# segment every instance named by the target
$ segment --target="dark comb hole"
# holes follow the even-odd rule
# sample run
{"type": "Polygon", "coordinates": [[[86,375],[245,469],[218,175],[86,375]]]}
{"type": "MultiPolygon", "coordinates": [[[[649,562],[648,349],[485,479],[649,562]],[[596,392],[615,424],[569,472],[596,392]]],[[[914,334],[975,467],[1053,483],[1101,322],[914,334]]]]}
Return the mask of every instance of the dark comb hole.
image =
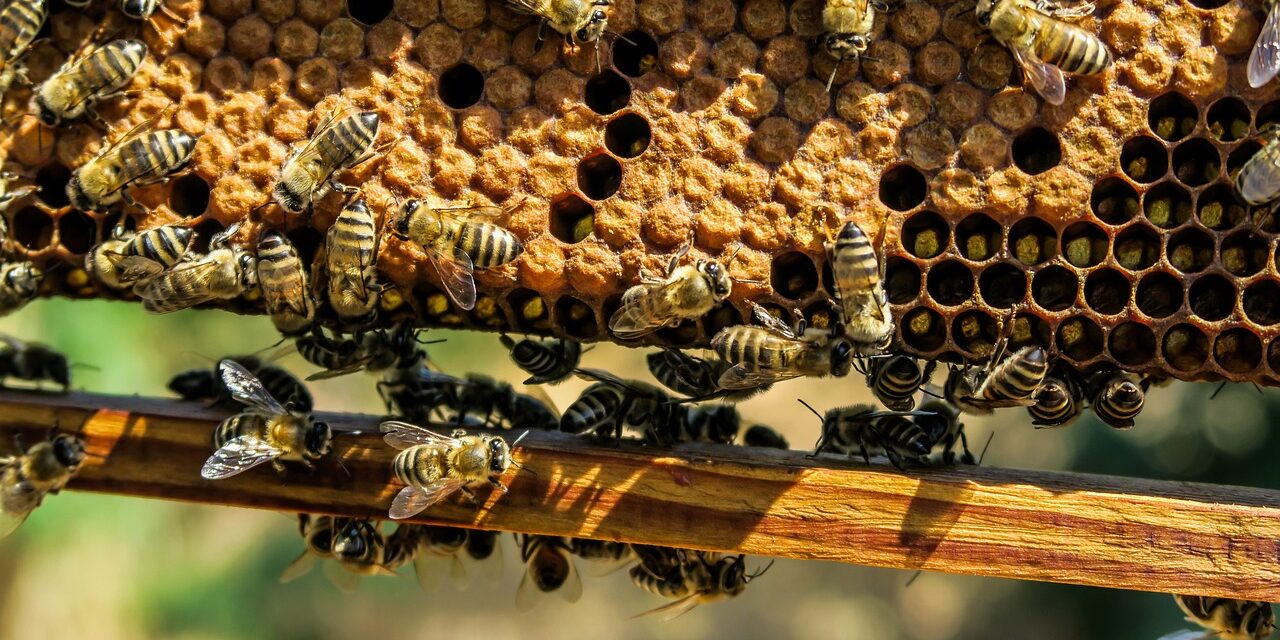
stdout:
{"type": "Polygon", "coordinates": [[[950,239],[950,231],[945,220],[938,213],[931,211],[922,211],[913,215],[902,224],[901,241],[908,252],[917,257],[925,259],[931,258],[943,253],[946,249],[950,239]]]}
{"type": "Polygon", "coordinates": [[[1193,187],[1209,183],[1217,178],[1221,171],[1222,165],[1218,151],[1210,142],[1202,138],[1194,138],[1178,145],[1174,150],[1173,155],[1174,174],[1183,184],[1193,187]]]}
{"type": "Polygon", "coordinates": [[[1255,370],[1261,364],[1262,356],[1262,346],[1259,337],[1243,328],[1235,328],[1219,334],[1214,344],[1214,356],[1220,366],[1228,372],[1239,374],[1249,373],[1255,370]]]}
{"type": "Polygon", "coordinates": [[[1128,302],[1130,287],[1128,279],[1119,271],[1107,268],[1103,268],[1093,272],[1087,278],[1085,284],[1085,300],[1087,305],[1099,314],[1110,315],[1117,314],[1124,310],[1128,302]]]}
{"type": "Polygon", "coordinates": [[[19,210],[14,216],[12,222],[14,239],[25,248],[33,251],[43,249],[51,244],[54,229],[53,220],[46,212],[34,206],[30,206],[19,210]]]}
{"type": "Polygon", "coordinates": [[[1198,229],[1193,228],[1183,230],[1172,237],[1167,246],[1167,259],[1174,268],[1183,273],[1197,273],[1206,268],[1213,261],[1213,241],[1208,234],[1198,229]]]}
{"type": "Polygon", "coordinates": [[[1168,141],[1175,141],[1180,140],[1188,135],[1195,129],[1198,118],[1198,109],[1188,98],[1177,92],[1171,92],[1160,96],[1149,104],[1148,117],[1148,123],[1150,128],[1158,137],[1168,141]]]}
{"type": "Polygon", "coordinates": [[[803,309],[801,313],[805,319],[809,327],[826,330],[831,328],[836,323],[836,313],[831,304],[825,300],[821,300],[811,304],[803,309]]]}
{"type": "Polygon", "coordinates": [[[72,174],[70,169],[58,163],[42,166],[36,173],[34,183],[38,188],[37,193],[40,199],[51,208],[60,208],[68,205],[70,201],[66,193],[66,187],[72,174]]]}
{"type": "Polygon", "coordinates": [[[972,273],[962,262],[950,260],[932,267],[927,274],[927,289],[935,301],[942,305],[949,306],[959,305],[971,299],[974,292],[974,281],[972,273]]]}
{"type": "Polygon", "coordinates": [[[913,262],[904,258],[893,256],[886,261],[886,291],[889,301],[893,304],[905,304],[913,302],[919,297],[921,284],[921,272],[918,266],[913,262]]]}
{"type": "Polygon", "coordinates": [[[1107,255],[1108,241],[1106,232],[1099,226],[1090,222],[1081,221],[1073,224],[1064,231],[1062,237],[1062,254],[1069,263],[1077,267],[1085,268],[1093,266],[1103,261],[1107,255]]]}
{"type": "Polygon", "coordinates": [[[516,288],[507,295],[507,301],[512,310],[517,327],[526,330],[548,329],[550,325],[547,305],[541,295],[534,291],[526,288],[516,288]]]}
{"type": "Polygon", "coordinates": [[[571,296],[563,296],[555,303],[555,321],[570,337],[580,340],[592,339],[597,337],[599,329],[593,310],[584,302],[571,296]]]}
{"type": "Polygon", "coordinates": [[[370,26],[377,24],[389,16],[393,8],[393,0],[347,0],[346,4],[349,16],[362,24],[370,26]]]}
{"type": "Polygon", "coordinates": [[[990,355],[994,350],[994,346],[999,336],[999,329],[997,321],[987,314],[979,311],[966,311],[955,318],[952,324],[952,337],[956,345],[973,358],[981,358],[990,355]]]}
{"type": "Polygon", "coordinates": [[[1260,143],[1254,140],[1244,140],[1236,145],[1236,147],[1228,154],[1227,163],[1227,173],[1233,180],[1242,166],[1255,156],[1262,147],[1260,143]]]}
{"type": "Polygon", "coordinates": [[[793,251],[778,256],[773,259],[771,267],[771,282],[774,289],[778,294],[786,298],[794,300],[803,298],[815,292],[818,286],[818,272],[813,260],[807,255],[801,252],[793,251]]]}
{"type": "Polygon", "coordinates": [[[602,153],[587,157],[580,161],[577,172],[578,186],[582,193],[593,200],[603,200],[613,195],[619,188],[622,178],[622,166],[614,157],[602,153]]]}
{"type": "Polygon", "coordinates": [[[440,98],[445,105],[454,109],[465,109],[474,105],[479,101],[483,92],[485,80],[480,71],[470,64],[462,63],[450,68],[441,74],[438,81],[438,89],[440,98]]]}
{"type": "Polygon", "coordinates": [[[186,217],[193,217],[201,215],[206,211],[210,197],[210,187],[204,179],[193,173],[189,173],[174,180],[170,192],[170,206],[176,214],[186,217]]]}
{"type": "Polygon", "coordinates": [[[1096,184],[1091,195],[1091,209],[1099,219],[1108,224],[1119,225],[1127,222],[1135,216],[1140,209],[1138,192],[1126,181],[1117,177],[1109,177],[1096,184]]]}
{"type": "Polygon", "coordinates": [[[325,234],[312,227],[301,227],[286,234],[290,242],[294,247],[304,265],[312,265],[320,246],[325,242],[325,234]]]}
{"type": "Polygon", "coordinates": [[[1121,153],[1121,166],[1126,175],[1135,181],[1141,183],[1147,183],[1152,182],[1164,175],[1168,168],[1168,155],[1162,144],[1155,138],[1148,136],[1138,136],[1128,141],[1124,146],[1121,153]]]}
{"type": "Polygon", "coordinates": [[[560,195],[552,200],[549,225],[552,235],[563,242],[573,244],[581,241],[593,232],[594,224],[594,209],[591,204],[575,194],[570,193],[560,195]]]}
{"type": "Polygon", "coordinates": [[[496,299],[489,295],[481,294],[477,296],[474,307],[469,313],[472,322],[479,326],[502,331],[509,330],[507,319],[496,299]]]}
{"type": "Polygon", "coordinates": [[[1043,127],[1032,127],[1018,134],[1013,141],[1011,149],[1013,161],[1016,166],[1027,174],[1034,175],[1044,172],[1058,165],[1061,160],[1061,147],[1057,136],[1043,127]]]}
{"type": "Polygon", "coordinates": [[[1057,251],[1057,237],[1053,227],[1040,218],[1029,217],[1024,218],[1013,225],[1009,234],[1009,250],[1012,255],[1025,265],[1034,266],[1042,263],[1054,257],[1057,251]]]}
{"type": "Polygon", "coordinates": [[[1075,302],[1078,286],[1077,280],[1074,274],[1066,268],[1056,265],[1041,270],[1034,276],[1032,286],[1032,297],[1039,306],[1049,311],[1062,311],[1072,306],[1075,302]]]}
{"type": "Polygon", "coordinates": [[[1211,274],[1200,278],[1189,288],[1188,297],[1192,314],[1200,318],[1211,321],[1222,320],[1229,316],[1233,310],[1237,295],[1236,291],[1230,282],[1220,275],[1211,274]]]}
{"type": "Polygon", "coordinates": [[[1259,281],[1249,286],[1245,291],[1243,297],[1243,306],[1246,316],[1252,321],[1260,325],[1268,326],[1280,323],[1280,284],[1273,280],[1268,279],[1259,281]]]}
{"type": "Polygon", "coordinates": [[[79,211],[71,211],[61,216],[58,221],[59,242],[70,254],[85,254],[91,249],[95,242],[97,229],[95,219],[79,211]]]}
{"type": "Polygon", "coordinates": [[[1162,182],[1150,189],[1143,197],[1143,208],[1144,214],[1149,221],[1161,228],[1170,229],[1181,225],[1189,220],[1192,214],[1192,202],[1190,193],[1183,187],[1173,182],[1162,182]]]}
{"type": "Polygon", "coordinates": [[[744,319],[737,309],[731,305],[727,304],[722,304],[703,318],[704,330],[705,335],[709,336],[713,336],[721,330],[725,328],[743,323],[744,319]]]}
{"type": "Polygon", "coordinates": [[[1111,333],[1109,339],[1109,348],[1112,356],[1121,364],[1133,366],[1140,366],[1148,364],[1155,356],[1156,341],[1154,333],[1149,327],[1135,323],[1124,323],[1115,328],[1111,333]]]}
{"type": "Polygon", "coordinates": [[[697,323],[693,320],[686,320],[674,327],[666,327],[658,330],[653,334],[661,341],[676,347],[685,347],[690,346],[697,341],[699,336],[697,323]]]}
{"type": "Polygon", "coordinates": [[[1014,350],[1029,346],[1039,346],[1047,349],[1052,343],[1052,335],[1048,325],[1040,318],[1034,315],[1026,314],[1019,314],[1013,319],[1011,331],[1009,335],[1009,348],[1014,350]]]}
{"type": "Polygon", "coordinates": [[[919,307],[909,312],[904,316],[901,326],[902,339],[907,346],[919,352],[928,353],[936,351],[942,347],[946,338],[946,329],[945,322],[941,315],[927,308],[919,307]]]}
{"type": "Polygon", "coordinates": [[[908,165],[899,165],[890,169],[882,174],[879,186],[879,197],[882,203],[897,211],[907,211],[913,209],[924,201],[927,191],[927,185],[924,175],[917,169],[908,165]]]}
{"type": "Polygon", "coordinates": [[[626,107],[630,100],[631,88],[629,82],[617,72],[610,70],[590,78],[585,84],[584,93],[584,101],[588,107],[598,114],[605,115],[611,114],[626,107]]]}
{"type": "Polygon", "coordinates": [[[1202,9],[1215,9],[1225,5],[1230,0],[1190,0],[1192,5],[1202,9]]]}
{"type": "Polygon", "coordinates": [[[642,31],[635,30],[627,33],[615,40],[612,47],[614,67],[623,74],[632,77],[640,77],[657,66],[659,49],[657,42],[648,34],[642,31]]]}
{"type": "Polygon", "coordinates": [[[1210,228],[1216,230],[1228,229],[1245,222],[1248,218],[1247,208],[1237,200],[1232,187],[1228,184],[1218,183],[1209,187],[1198,195],[1196,201],[1196,214],[1201,223],[1210,228]]]}
{"type": "Polygon", "coordinates": [[[1101,328],[1091,320],[1081,317],[1074,317],[1066,320],[1058,327],[1057,336],[1058,348],[1063,355],[1078,362],[1084,362],[1095,358],[1102,352],[1104,345],[1104,338],[1101,328]]]}
{"type": "Polygon", "coordinates": [[[1183,287],[1180,280],[1172,275],[1165,272],[1157,271],[1144,276],[1138,284],[1136,295],[1138,309],[1148,316],[1156,319],[1168,317],[1181,308],[1183,299],[1183,287]]]}
{"type": "Polygon", "coordinates": [[[1268,257],[1268,245],[1262,238],[1249,231],[1239,231],[1224,239],[1220,248],[1220,262],[1226,270],[1234,275],[1242,277],[1250,276],[1262,270],[1266,265],[1268,257]]]}
{"type": "Polygon", "coordinates": [[[1170,329],[1164,336],[1162,342],[1162,348],[1165,359],[1175,368],[1184,371],[1189,371],[1201,368],[1207,360],[1209,347],[1208,340],[1204,333],[1194,326],[1187,324],[1180,324],[1170,329]]]}
{"type": "Polygon", "coordinates": [[[1256,131],[1262,131],[1267,124],[1280,122],[1280,100],[1276,100],[1265,104],[1256,111],[1256,131]]]}
{"type": "Polygon", "coordinates": [[[1025,298],[1027,290],[1027,279],[1022,270],[1010,264],[1000,263],[983,270],[979,277],[979,290],[984,301],[989,305],[996,308],[1009,308],[1025,298]]]}
{"type": "Polygon", "coordinates": [[[199,253],[206,253],[209,249],[211,239],[216,235],[224,231],[225,227],[216,220],[210,218],[204,220],[193,227],[193,237],[191,246],[188,250],[199,253]]]}
{"type": "Polygon", "coordinates": [[[1158,260],[1160,253],[1159,238],[1153,229],[1141,224],[1133,224],[1116,236],[1113,252],[1116,260],[1122,267],[1134,271],[1139,271],[1150,267],[1158,260]]]}
{"type": "Polygon", "coordinates": [[[606,148],[616,156],[626,159],[637,157],[644,153],[651,141],[651,131],[649,123],[641,115],[634,113],[625,113],[613,119],[606,125],[604,139],[606,148]]]}
{"type": "Polygon", "coordinates": [[[957,225],[956,232],[958,250],[964,257],[974,261],[984,261],[994,255],[999,249],[1003,241],[1002,235],[1003,230],[1002,226],[985,214],[978,213],[967,217],[957,225]]]}
{"type": "Polygon", "coordinates": [[[1226,97],[1212,104],[1207,113],[1207,124],[1210,133],[1215,139],[1226,142],[1230,142],[1241,139],[1249,135],[1251,120],[1251,115],[1246,104],[1238,98],[1232,97],[1226,97]]]}

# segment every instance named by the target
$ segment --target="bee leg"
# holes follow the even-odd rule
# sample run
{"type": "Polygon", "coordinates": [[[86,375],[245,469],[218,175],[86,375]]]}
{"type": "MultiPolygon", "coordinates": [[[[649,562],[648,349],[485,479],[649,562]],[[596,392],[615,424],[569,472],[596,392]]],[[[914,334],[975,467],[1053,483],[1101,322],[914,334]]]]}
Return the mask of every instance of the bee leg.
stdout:
{"type": "Polygon", "coordinates": [[[272,468],[279,474],[282,475],[286,475],[286,468],[282,461],[275,459],[271,461],[272,468]]]}
{"type": "Polygon", "coordinates": [[[460,490],[463,495],[477,508],[480,506],[479,502],[473,490],[466,486],[463,486],[460,490]]]}
{"type": "MultiPolygon", "coordinates": [[[[962,425],[958,431],[963,453],[960,458],[962,464],[976,465],[977,461],[974,457],[969,448],[967,440],[967,436],[962,425]]],[[[954,446],[954,441],[951,445],[954,446]]]]}
{"type": "Polygon", "coordinates": [[[188,22],[178,14],[169,8],[164,4],[160,4],[158,9],[168,17],[181,25],[186,26],[188,22]]]}
{"type": "Polygon", "coordinates": [[[906,471],[902,465],[901,457],[893,447],[886,447],[885,449],[886,455],[893,466],[900,471],[906,471]]]}

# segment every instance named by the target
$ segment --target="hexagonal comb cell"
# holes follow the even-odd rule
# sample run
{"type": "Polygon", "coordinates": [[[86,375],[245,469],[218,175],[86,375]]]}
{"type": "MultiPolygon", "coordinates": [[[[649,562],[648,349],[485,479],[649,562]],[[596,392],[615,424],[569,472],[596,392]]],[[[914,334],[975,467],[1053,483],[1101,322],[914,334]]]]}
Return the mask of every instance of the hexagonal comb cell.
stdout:
{"type": "Polygon", "coordinates": [[[1168,154],[1160,141],[1155,138],[1146,135],[1136,137],[1126,142],[1122,149],[1120,160],[1121,168],[1130,178],[1139,183],[1150,183],[1165,175],[1169,164],[1168,154]]]}
{"type": "Polygon", "coordinates": [[[818,271],[812,260],[806,254],[799,252],[790,252],[776,257],[773,261],[771,271],[771,282],[774,289],[777,293],[785,298],[796,300],[804,298],[816,292],[818,285],[818,271]]]}
{"type": "Polygon", "coordinates": [[[932,258],[946,251],[950,240],[950,229],[941,215],[931,211],[921,211],[908,218],[902,227],[901,238],[902,244],[908,252],[918,258],[925,259],[932,258]]]}
{"type": "Polygon", "coordinates": [[[1061,160],[1061,147],[1058,137],[1046,128],[1036,126],[1028,129],[1018,134],[1013,140],[1011,150],[1013,162],[1018,168],[1031,175],[1040,174],[1058,165],[1061,160]]]}
{"type": "Polygon", "coordinates": [[[1095,184],[1090,200],[1091,209],[1098,218],[1104,222],[1113,225],[1121,225],[1130,220],[1141,210],[1139,204],[1139,194],[1128,182],[1118,177],[1109,177],[1095,184]]]}
{"type": "Polygon", "coordinates": [[[980,213],[966,217],[956,226],[956,245],[961,255],[970,260],[977,262],[985,261],[995,255],[1003,244],[1003,228],[989,216],[980,213]]]}
{"type": "Polygon", "coordinates": [[[557,197],[552,200],[550,213],[549,228],[553,236],[563,242],[572,244],[580,242],[593,232],[595,211],[592,205],[575,194],[569,193],[557,197]]]}
{"type": "Polygon", "coordinates": [[[648,149],[651,139],[651,131],[649,123],[641,116],[635,113],[624,113],[612,119],[605,127],[604,140],[606,149],[620,158],[628,159],[638,157],[648,149]]]}
{"type": "Polygon", "coordinates": [[[1246,103],[1241,99],[1234,97],[1225,97],[1212,104],[1209,109],[1206,116],[1208,131],[1213,138],[1222,142],[1233,142],[1249,135],[1252,116],[1246,103]]]}
{"type": "Polygon", "coordinates": [[[1158,97],[1150,103],[1148,110],[1148,126],[1157,137],[1170,142],[1176,142],[1190,135],[1197,126],[1199,114],[1195,104],[1185,96],[1177,92],[1169,92],[1158,97]]]}
{"type": "Polygon", "coordinates": [[[657,42],[647,33],[638,30],[625,33],[613,43],[613,66],[621,73],[631,77],[640,77],[657,66],[659,49],[657,42]]]}
{"type": "Polygon", "coordinates": [[[1009,233],[1009,250],[1012,255],[1025,265],[1035,266],[1047,261],[1057,255],[1058,238],[1053,228],[1042,219],[1031,217],[1020,219],[1013,225],[1009,233]]]}
{"type": "Polygon", "coordinates": [[[1173,172],[1180,182],[1186,185],[1194,187],[1206,184],[1216,179],[1219,175],[1222,165],[1218,150],[1208,141],[1202,138],[1193,138],[1178,145],[1173,152],[1173,172]]]}
{"type": "Polygon", "coordinates": [[[894,210],[901,211],[909,211],[920,205],[924,200],[927,193],[927,185],[924,175],[917,169],[909,165],[898,165],[885,172],[881,177],[879,187],[879,197],[882,203],[894,210]]]}

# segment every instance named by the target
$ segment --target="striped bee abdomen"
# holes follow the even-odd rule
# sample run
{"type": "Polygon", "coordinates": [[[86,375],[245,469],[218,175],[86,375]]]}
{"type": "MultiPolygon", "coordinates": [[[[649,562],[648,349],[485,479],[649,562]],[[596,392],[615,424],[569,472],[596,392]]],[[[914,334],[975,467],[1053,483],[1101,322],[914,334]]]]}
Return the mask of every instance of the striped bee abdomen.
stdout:
{"type": "Polygon", "coordinates": [[[848,222],[842,228],[831,250],[832,269],[835,283],[851,285],[859,290],[866,290],[879,281],[879,262],[874,248],[869,239],[859,226],[852,222],[848,222]]]}
{"type": "Polygon", "coordinates": [[[408,486],[423,487],[431,484],[448,475],[448,471],[452,466],[445,448],[428,445],[416,445],[400,451],[393,461],[392,467],[397,479],[408,486]]]}
{"type": "Polygon", "coordinates": [[[119,250],[120,254],[139,256],[156,261],[167,267],[176,263],[186,252],[192,240],[193,233],[190,227],[174,225],[164,225],[134,235],[119,250]]]}
{"type": "Polygon", "coordinates": [[[1112,62],[1111,55],[1101,40],[1093,34],[1078,27],[1052,18],[1043,17],[1038,20],[1038,27],[1034,49],[1044,62],[1056,66],[1065,72],[1086,75],[1098,73],[1106,69],[1112,62]]]}
{"type": "Polygon", "coordinates": [[[158,181],[187,165],[197,139],[181,130],[162,130],[138,136],[129,140],[120,154],[123,174],[129,177],[122,182],[144,184],[158,181]]]}
{"type": "Polygon", "coordinates": [[[82,71],[79,79],[81,92],[87,96],[114,91],[129,81],[139,68],[147,53],[147,46],[139,40],[115,40],[95,50],[76,66],[82,71]]]}
{"type": "Polygon", "coordinates": [[[6,67],[16,62],[15,58],[23,52],[32,42],[41,28],[47,16],[47,7],[44,0],[20,0],[10,4],[0,12],[0,63],[6,67]]]}
{"type": "Polygon", "coordinates": [[[619,415],[624,393],[613,385],[604,383],[595,383],[590,386],[564,411],[560,421],[560,431],[579,434],[610,425],[624,417],[619,415]]]}
{"type": "Polygon", "coordinates": [[[982,385],[980,395],[982,399],[991,401],[1024,399],[1029,397],[1037,391],[1048,372],[1048,359],[1043,349],[1036,347],[1025,347],[1008,358],[993,370],[982,385]]]}
{"type": "Polygon", "coordinates": [[[499,266],[514,261],[523,253],[523,247],[519,240],[512,233],[501,227],[485,222],[470,221],[460,225],[455,244],[471,258],[475,268],[489,268],[499,266]]]}
{"type": "Polygon", "coordinates": [[[325,130],[323,134],[316,142],[320,154],[328,166],[336,169],[347,168],[360,159],[372,145],[377,135],[379,124],[379,117],[376,112],[366,111],[343,118],[325,130]]]}
{"type": "Polygon", "coordinates": [[[1139,385],[1125,375],[1118,373],[1107,376],[1093,385],[1095,388],[1092,399],[1091,406],[1095,414],[1106,424],[1117,429],[1127,429],[1134,426],[1134,419],[1142,410],[1145,399],[1145,395],[1139,385]]]}
{"type": "Polygon", "coordinates": [[[216,426],[213,435],[213,444],[215,449],[220,448],[227,443],[241,437],[249,437],[262,438],[268,421],[266,417],[258,413],[244,412],[225,419],[216,426]]]}

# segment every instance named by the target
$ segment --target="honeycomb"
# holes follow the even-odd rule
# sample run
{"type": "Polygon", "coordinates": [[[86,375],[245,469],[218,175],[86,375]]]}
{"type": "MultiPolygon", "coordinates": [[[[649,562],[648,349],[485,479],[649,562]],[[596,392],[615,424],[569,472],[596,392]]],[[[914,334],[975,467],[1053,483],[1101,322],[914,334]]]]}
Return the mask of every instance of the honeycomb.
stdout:
{"type": "MultiPolygon", "coordinates": [[[[32,80],[41,81],[75,48],[105,32],[142,37],[151,53],[125,96],[99,105],[104,122],[116,133],[149,119],[200,135],[190,170],[167,184],[138,189],[124,224],[140,228],[186,220],[208,236],[236,221],[248,221],[236,241],[249,242],[263,225],[285,229],[309,260],[343,202],[331,193],[307,216],[286,217],[275,206],[260,208],[289,152],[335,109],[378,110],[385,154],[345,174],[383,219],[405,198],[501,206],[527,252],[515,263],[476,274],[480,295],[474,311],[452,309],[420,247],[388,237],[380,252],[380,272],[403,293],[387,299],[381,319],[601,339],[622,292],[644,273],[657,275],[692,234],[692,256],[735,256],[730,269],[740,279],[728,303],[705,318],[654,334],[646,341],[677,346],[705,345],[719,328],[742,321],[750,299],[776,309],[799,308],[817,325],[829,322],[832,284],[821,243],[842,219],[853,218],[880,243],[888,290],[900,327],[898,349],[950,361],[983,358],[1006,332],[1015,344],[1040,344],[1083,371],[1112,368],[1192,379],[1280,382],[1280,280],[1276,252],[1280,220],[1251,215],[1232,195],[1229,175],[1258,149],[1257,131],[1280,116],[1272,88],[1249,89],[1243,69],[1264,13],[1259,3],[1224,0],[1104,2],[1084,26],[1099,33],[1118,60],[1104,75],[1070,79],[1066,104],[1049,106],[1023,85],[1012,56],[975,23],[971,2],[909,2],[877,20],[867,60],[839,64],[830,94],[824,86],[836,63],[815,45],[821,31],[820,0],[616,0],[608,24],[618,36],[576,50],[497,0],[169,0],[181,23],[159,14],[151,24],[130,23],[104,1],[79,11],[56,4],[45,28],[54,46],[36,47],[29,59],[32,80]]],[[[41,187],[6,212],[18,251],[38,261],[75,264],[123,215],[70,211],[62,189],[71,171],[102,146],[103,130],[87,120],[53,132],[24,117],[31,90],[16,86],[4,100],[5,117],[16,124],[5,148],[9,165],[41,187]]],[[[48,280],[48,294],[108,297],[79,268],[67,268],[48,280]]],[[[251,300],[235,310],[260,311],[251,300]]]]}

